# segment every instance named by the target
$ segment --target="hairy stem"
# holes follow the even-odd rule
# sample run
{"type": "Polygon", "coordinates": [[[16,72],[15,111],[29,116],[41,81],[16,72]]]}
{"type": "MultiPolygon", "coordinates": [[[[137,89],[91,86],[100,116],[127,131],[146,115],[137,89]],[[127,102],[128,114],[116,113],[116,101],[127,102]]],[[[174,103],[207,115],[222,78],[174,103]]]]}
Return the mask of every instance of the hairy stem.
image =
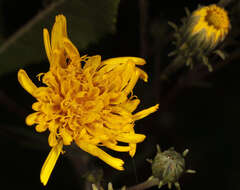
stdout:
{"type": "Polygon", "coordinates": [[[142,183],[135,185],[136,186],[127,187],[126,190],[142,190],[150,188],[159,184],[159,179],[155,178],[151,178],[153,179],[149,179],[145,181],[142,183]]]}

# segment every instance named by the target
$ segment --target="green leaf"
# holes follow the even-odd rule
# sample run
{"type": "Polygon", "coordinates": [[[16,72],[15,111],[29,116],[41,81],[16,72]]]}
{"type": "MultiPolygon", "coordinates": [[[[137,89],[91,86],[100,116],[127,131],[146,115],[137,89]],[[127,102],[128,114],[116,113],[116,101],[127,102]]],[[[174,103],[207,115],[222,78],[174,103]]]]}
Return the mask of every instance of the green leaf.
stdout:
{"type": "Polygon", "coordinates": [[[96,0],[56,0],[45,9],[38,14],[18,31],[7,40],[3,42],[0,48],[0,75],[11,71],[15,71],[27,64],[34,63],[38,63],[46,58],[43,42],[42,32],[43,28],[47,28],[50,32],[57,14],[64,14],[67,19],[69,37],[77,47],[79,49],[85,49],[90,44],[96,43],[101,38],[105,35],[114,32],[118,8],[120,0],[106,0],[102,1],[96,0]]]}

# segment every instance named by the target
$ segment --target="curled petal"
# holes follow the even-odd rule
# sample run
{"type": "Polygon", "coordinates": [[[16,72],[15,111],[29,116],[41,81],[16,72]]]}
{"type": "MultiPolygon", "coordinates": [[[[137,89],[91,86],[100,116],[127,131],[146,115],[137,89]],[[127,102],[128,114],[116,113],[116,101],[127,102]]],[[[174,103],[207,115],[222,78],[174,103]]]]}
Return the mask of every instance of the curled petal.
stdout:
{"type": "Polygon", "coordinates": [[[159,108],[159,104],[156,105],[151,107],[147,109],[141,110],[143,111],[137,112],[137,113],[133,115],[133,119],[136,120],[142,119],[143,118],[154,112],[159,108]]]}
{"type": "MultiPolygon", "coordinates": [[[[132,77],[136,71],[136,67],[135,64],[123,64],[123,69],[125,70],[119,72],[122,72],[120,76],[121,77],[121,81],[123,82],[116,84],[119,86],[120,83],[121,85],[121,90],[123,90],[128,84],[132,77]]],[[[115,76],[117,74],[114,74],[114,78],[115,76]]]]}
{"type": "Polygon", "coordinates": [[[44,186],[46,185],[48,181],[54,167],[61,152],[62,151],[63,143],[61,140],[57,145],[52,148],[45,161],[42,167],[40,175],[40,179],[44,186]]]}
{"type": "Polygon", "coordinates": [[[26,91],[32,95],[33,95],[34,91],[38,88],[36,86],[28,76],[26,72],[22,69],[21,68],[18,72],[18,80],[21,85],[26,91]]]}
{"type": "Polygon", "coordinates": [[[26,117],[25,121],[28,126],[30,126],[36,123],[38,118],[40,114],[40,112],[35,112],[31,114],[30,114],[26,117]]]}
{"type": "Polygon", "coordinates": [[[123,91],[123,93],[127,95],[128,94],[132,91],[136,84],[139,78],[140,73],[138,72],[140,71],[136,70],[135,73],[133,73],[131,78],[127,86],[126,87],[123,91]]]}
{"type": "Polygon", "coordinates": [[[116,139],[117,140],[121,142],[130,143],[138,143],[142,142],[145,138],[146,136],[141,134],[129,133],[124,133],[120,134],[117,134],[116,139]]]}
{"type": "Polygon", "coordinates": [[[112,109],[111,113],[114,114],[118,115],[123,118],[126,118],[126,120],[132,120],[130,118],[132,117],[131,113],[130,113],[126,110],[119,106],[113,106],[112,109]]]}
{"type": "Polygon", "coordinates": [[[129,100],[121,104],[121,106],[131,113],[136,109],[140,102],[140,100],[139,99],[135,99],[133,100],[129,100]]]}
{"type": "Polygon", "coordinates": [[[40,102],[36,102],[32,104],[32,109],[35,111],[40,111],[40,110],[42,107],[42,103],[40,102]]]}
{"type": "Polygon", "coordinates": [[[79,53],[77,49],[73,44],[68,38],[64,38],[64,48],[67,53],[68,56],[72,59],[77,57],[81,58],[80,57],[79,53]]]}
{"type": "Polygon", "coordinates": [[[60,128],[60,134],[63,140],[63,144],[66,145],[70,145],[72,141],[73,140],[71,135],[70,132],[65,129],[60,128]]]}
{"type": "Polygon", "coordinates": [[[148,76],[146,72],[139,68],[135,68],[139,71],[139,77],[143,80],[145,81],[143,82],[147,82],[148,80],[148,76]]]}
{"type": "Polygon", "coordinates": [[[101,63],[101,57],[100,55],[97,55],[89,57],[84,66],[83,66],[85,73],[88,72],[92,74],[94,74],[97,68],[101,63]]]}
{"type": "Polygon", "coordinates": [[[131,147],[130,149],[130,146],[119,146],[113,143],[109,142],[105,142],[103,143],[104,145],[105,146],[115,151],[123,152],[127,152],[130,151],[131,147]]]}
{"type": "Polygon", "coordinates": [[[143,58],[135,57],[119,57],[115,58],[111,58],[103,61],[102,63],[105,64],[113,64],[128,63],[133,63],[137,65],[142,65],[146,64],[146,62],[143,58]]]}
{"type": "Polygon", "coordinates": [[[135,143],[130,143],[129,145],[131,149],[130,148],[129,154],[132,158],[134,156],[136,152],[136,148],[137,144],[135,143]]]}
{"type": "Polygon", "coordinates": [[[111,156],[99,148],[95,145],[91,144],[87,142],[82,141],[84,140],[80,140],[76,142],[79,147],[83,150],[89,153],[94,156],[95,156],[99,158],[114,168],[118,170],[124,170],[123,166],[124,162],[122,160],[111,156]]]}
{"type": "Polygon", "coordinates": [[[48,138],[48,142],[51,147],[53,147],[57,145],[58,143],[56,136],[56,134],[52,132],[51,131],[48,138]]]}
{"type": "Polygon", "coordinates": [[[46,123],[41,123],[37,125],[36,126],[35,128],[37,132],[43,132],[47,130],[48,126],[46,123]]]}

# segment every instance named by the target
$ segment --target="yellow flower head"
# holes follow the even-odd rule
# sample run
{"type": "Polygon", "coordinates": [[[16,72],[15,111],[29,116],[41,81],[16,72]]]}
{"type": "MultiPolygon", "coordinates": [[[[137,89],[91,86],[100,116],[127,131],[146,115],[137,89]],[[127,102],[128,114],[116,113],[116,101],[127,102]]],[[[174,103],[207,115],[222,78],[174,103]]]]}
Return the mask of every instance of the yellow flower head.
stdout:
{"type": "Polygon", "coordinates": [[[214,48],[218,43],[224,40],[230,29],[230,23],[228,15],[226,11],[222,8],[214,4],[211,5],[202,7],[193,12],[189,20],[190,21],[188,30],[191,36],[198,34],[199,36],[196,40],[200,42],[198,43],[203,43],[210,47],[210,48],[214,48]]]}
{"type": "Polygon", "coordinates": [[[47,56],[50,63],[49,72],[40,74],[44,86],[38,87],[31,81],[24,70],[19,70],[18,75],[18,79],[23,88],[38,100],[31,106],[35,112],[29,115],[26,119],[26,125],[36,125],[36,132],[43,132],[47,130],[50,132],[48,140],[49,144],[52,148],[42,168],[40,176],[41,181],[45,186],[64,145],[70,145],[73,141],[83,150],[101,159],[111,166],[122,171],[124,162],[120,159],[111,156],[98,147],[104,146],[113,150],[123,152],[129,152],[130,156],[134,156],[136,149],[136,144],[141,142],[145,139],[145,135],[141,134],[136,134],[134,130],[134,122],[150,114],[158,109],[158,105],[149,108],[133,114],[140,101],[137,97],[132,94],[132,91],[139,78],[147,81],[147,74],[135,65],[145,65],[145,59],[134,57],[124,57],[114,58],[102,61],[100,55],[92,56],[80,56],[77,49],[68,38],[66,26],[66,18],[62,15],[58,15],[52,30],[51,36],[51,40],[47,29],[43,29],[44,43],[47,56]],[[124,142],[127,146],[120,146],[117,142],[124,142]]]}

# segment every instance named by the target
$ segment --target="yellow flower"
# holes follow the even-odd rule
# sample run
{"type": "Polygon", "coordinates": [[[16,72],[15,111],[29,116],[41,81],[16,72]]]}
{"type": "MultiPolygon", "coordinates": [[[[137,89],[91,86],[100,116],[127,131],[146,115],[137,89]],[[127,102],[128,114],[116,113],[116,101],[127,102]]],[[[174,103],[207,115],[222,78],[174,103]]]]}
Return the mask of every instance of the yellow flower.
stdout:
{"type": "Polygon", "coordinates": [[[214,4],[211,5],[202,7],[201,7],[192,13],[189,20],[188,28],[188,32],[189,32],[191,36],[193,36],[197,34],[199,35],[196,40],[199,44],[203,43],[207,46],[211,48],[213,48],[220,42],[224,40],[230,29],[230,23],[228,15],[226,11],[222,8],[214,4]]]}
{"type": "Polygon", "coordinates": [[[51,40],[47,29],[43,29],[44,43],[46,52],[50,65],[49,72],[39,74],[39,79],[42,75],[42,82],[44,86],[38,87],[33,83],[24,70],[19,70],[18,75],[18,79],[23,88],[38,100],[31,106],[35,112],[26,117],[26,125],[36,125],[36,132],[43,132],[47,130],[50,132],[48,140],[49,144],[52,148],[42,168],[40,176],[41,182],[46,185],[51,173],[64,145],[70,145],[73,141],[83,150],[99,158],[111,166],[122,171],[124,162],[120,159],[111,156],[98,147],[104,146],[113,150],[123,152],[129,152],[130,156],[134,156],[136,149],[136,144],[141,142],[145,139],[145,135],[141,134],[136,134],[134,130],[134,122],[150,114],[158,109],[158,104],[149,108],[133,114],[140,101],[137,97],[133,95],[132,91],[139,78],[147,81],[147,74],[135,65],[145,65],[145,59],[134,57],[124,57],[114,58],[102,61],[100,55],[92,56],[80,56],[78,50],[69,39],[67,35],[66,18],[62,15],[58,15],[52,30],[51,36],[51,40]],[[127,146],[120,146],[117,142],[124,142],[127,146]]]}

